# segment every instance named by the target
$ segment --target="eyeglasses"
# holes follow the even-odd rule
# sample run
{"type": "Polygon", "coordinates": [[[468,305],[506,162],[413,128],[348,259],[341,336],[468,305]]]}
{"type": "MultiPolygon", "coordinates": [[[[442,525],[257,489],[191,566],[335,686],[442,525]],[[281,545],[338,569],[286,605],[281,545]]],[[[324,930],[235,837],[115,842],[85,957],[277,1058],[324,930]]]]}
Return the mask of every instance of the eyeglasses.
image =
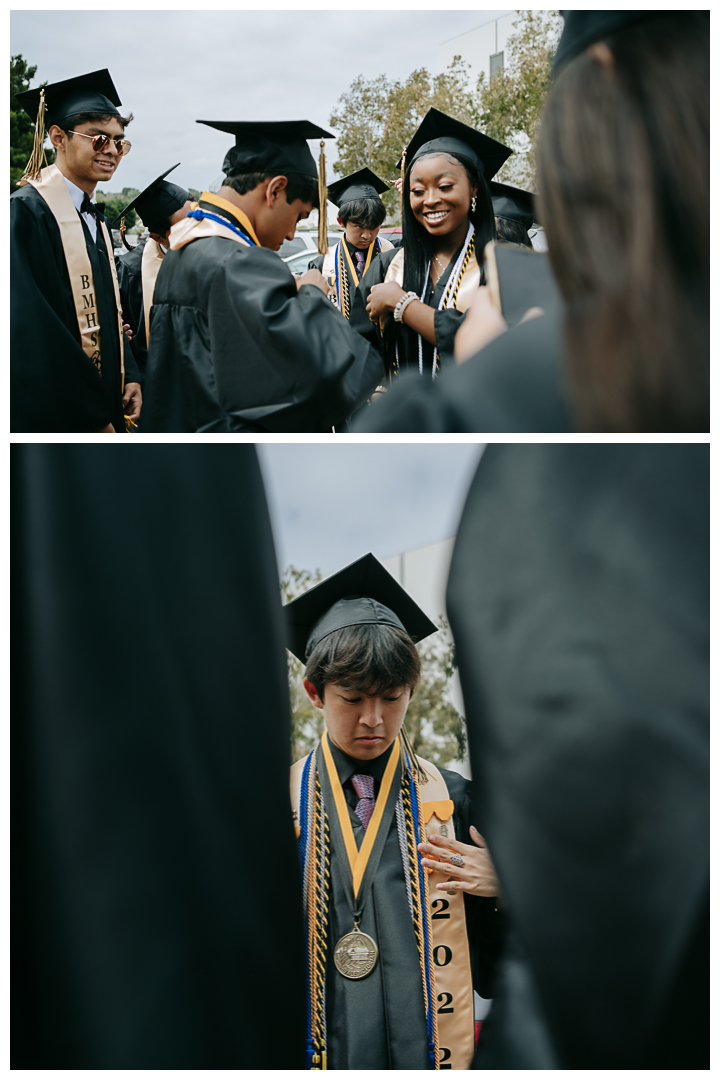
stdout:
{"type": "Polygon", "coordinates": [[[112,137],[106,134],[88,135],[74,130],[67,133],[77,134],[92,140],[92,147],[95,152],[100,152],[106,149],[109,145],[111,141],[114,143],[116,151],[120,156],[124,156],[129,153],[132,144],[127,140],[121,137],[112,137]]]}

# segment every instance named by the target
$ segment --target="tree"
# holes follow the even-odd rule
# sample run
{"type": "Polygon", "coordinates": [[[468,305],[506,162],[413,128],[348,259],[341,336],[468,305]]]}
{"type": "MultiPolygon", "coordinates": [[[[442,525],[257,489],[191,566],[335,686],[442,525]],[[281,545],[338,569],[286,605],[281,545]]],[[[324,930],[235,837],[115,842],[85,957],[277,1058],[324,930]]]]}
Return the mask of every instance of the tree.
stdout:
{"type": "MultiPolygon", "coordinates": [[[[371,80],[359,76],[341,97],[330,119],[330,125],[341,131],[337,140],[338,158],[333,168],[341,176],[368,166],[390,185],[400,175],[395,165],[429,107],[435,107],[465,122],[473,123],[477,112],[477,104],[469,82],[467,64],[457,56],[446,71],[434,77],[424,68],[414,71],[405,82],[388,80],[384,75],[371,80]]],[[[382,197],[392,219],[396,219],[400,209],[399,194],[393,189],[382,197]]]]}
{"type": "MultiPolygon", "coordinates": [[[[110,224],[121,214],[123,208],[140,194],[140,190],[130,187],[122,188],[122,193],[97,192],[98,201],[105,204],[104,214],[110,224]]],[[[125,217],[125,226],[128,231],[135,226],[139,219],[135,210],[131,210],[125,217]]]]}
{"type": "MultiPolygon", "coordinates": [[[[449,700],[450,685],[456,668],[455,651],[446,620],[439,618],[440,631],[417,645],[422,662],[422,674],[406,715],[405,725],[416,752],[437,765],[444,766],[451,761],[465,759],[466,743],[464,720],[449,700]]],[[[294,761],[306,755],[318,741],[324,729],[323,715],[310,702],[302,683],[304,665],[288,652],[288,672],[292,719],[291,724],[292,756],[294,761]]],[[[282,599],[285,604],[321,580],[319,569],[313,573],[289,566],[281,582],[282,599]]]]}
{"type": "MultiPolygon", "coordinates": [[[[29,67],[22,55],[11,56],[10,68],[10,192],[17,190],[17,182],[21,179],[33,149],[35,123],[15,100],[15,95],[28,90],[38,66],[29,67]]],[[[51,149],[46,151],[48,164],[54,163],[55,156],[51,149]]]]}
{"type": "Polygon", "coordinates": [[[487,134],[511,147],[515,152],[498,173],[497,179],[535,191],[535,148],[542,110],[551,80],[552,60],[562,29],[562,20],[558,12],[542,10],[523,10],[517,12],[514,34],[509,37],[506,50],[508,57],[507,66],[499,68],[487,82],[485,73],[481,73],[477,84],[478,98],[477,126],[487,134]]]}

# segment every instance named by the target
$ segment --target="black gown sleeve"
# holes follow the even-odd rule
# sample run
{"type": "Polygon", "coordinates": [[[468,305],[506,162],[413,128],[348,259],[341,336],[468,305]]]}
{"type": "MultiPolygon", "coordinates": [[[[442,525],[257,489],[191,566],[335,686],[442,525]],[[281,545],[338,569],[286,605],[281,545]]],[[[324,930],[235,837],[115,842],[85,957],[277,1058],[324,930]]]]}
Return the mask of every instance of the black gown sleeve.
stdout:
{"type": "Polygon", "coordinates": [[[401,376],[379,402],[358,414],[353,423],[353,431],[376,432],[564,432],[572,430],[562,365],[562,335],[560,313],[556,312],[518,325],[494,340],[465,363],[446,368],[436,383],[411,373],[401,376]]]}
{"type": "Polygon", "coordinates": [[[54,217],[40,196],[24,189],[10,198],[11,305],[10,310],[11,342],[11,431],[16,432],[91,432],[101,430],[114,420],[100,375],[80,344],[73,298],[59,232],[54,217]]]}
{"type": "Polygon", "coordinates": [[[312,269],[316,269],[322,273],[323,266],[325,257],[324,255],[319,255],[308,264],[308,270],[312,269]]]}
{"type": "Polygon", "coordinates": [[[454,364],[454,342],[457,331],[465,318],[466,312],[461,312],[452,308],[441,311],[435,310],[434,325],[438,352],[441,363],[446,370],[448,365],[454,364]]]}
{"type": "MultiPolygon", "coordinates": [[[[132,380],[126,377],[126,381],[135,381],[142,382],[147,360],[147,348],[141,274],[135,266],[130,264],[122,256],[115,259],[123,314],[123,321],[129,324],[132,330],[132,339],[129,347],[132,354],[130,362],[136,377],[132,380]]],[[[128,348],[125,352],[126,373],[128,370],[128,348]]]]}

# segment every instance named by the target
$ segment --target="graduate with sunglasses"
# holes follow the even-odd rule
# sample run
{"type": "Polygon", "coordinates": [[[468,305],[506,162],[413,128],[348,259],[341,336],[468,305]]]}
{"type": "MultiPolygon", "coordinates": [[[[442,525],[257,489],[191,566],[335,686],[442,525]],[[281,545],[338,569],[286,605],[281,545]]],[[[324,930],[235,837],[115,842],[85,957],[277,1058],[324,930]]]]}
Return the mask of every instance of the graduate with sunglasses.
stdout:
{"type": "Polygon", "coordinates": [[[369,317],[381,325],[386,372],[391,377],[409,369],[435,379],[444,363],[453,361],[454,336],[477,289],[484,282],[483,253],[486,243],[496,237],[493,207],[488,184],[513,151],[498,142],[432,107],[423,119],[397,166],[404,172],[402,196],[403,249],[383,256],[363,280],[369,317]]]}
{"type": "Polygon", "coordinates": [[[18,94],[15,101],[36,121],[34,148],[19,190],[10,199],[11,295],[11,430],[15,432],[123,432],[140,417],[142,397],[137,366],[122,331],[121,308],[110,234],[104,217],[94,198],[97,183],[110,180],[131,146],[123,134],[132,117],[122,117],[117,108],[121,103],[108,71],[104,69],[18,94]],[[55,165],[45,166],[44,139],[46,130],[56,154],[55,165]]]}

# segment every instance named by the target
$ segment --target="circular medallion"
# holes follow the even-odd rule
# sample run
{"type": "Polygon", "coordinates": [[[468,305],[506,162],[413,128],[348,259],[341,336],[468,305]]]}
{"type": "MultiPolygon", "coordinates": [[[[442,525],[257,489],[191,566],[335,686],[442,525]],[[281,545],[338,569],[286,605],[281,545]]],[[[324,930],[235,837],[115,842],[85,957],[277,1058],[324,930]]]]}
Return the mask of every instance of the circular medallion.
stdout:
{"type": "Polygon", "coordinates": [[[354,930],[341,938],[336,945],[334,952],[334,961],[339,972],[345,977],[351,979],[361,979],[368,975],[375,967],[378,956],[378,948],[374,940],[368,935],[358,930],[354,930]]]}

